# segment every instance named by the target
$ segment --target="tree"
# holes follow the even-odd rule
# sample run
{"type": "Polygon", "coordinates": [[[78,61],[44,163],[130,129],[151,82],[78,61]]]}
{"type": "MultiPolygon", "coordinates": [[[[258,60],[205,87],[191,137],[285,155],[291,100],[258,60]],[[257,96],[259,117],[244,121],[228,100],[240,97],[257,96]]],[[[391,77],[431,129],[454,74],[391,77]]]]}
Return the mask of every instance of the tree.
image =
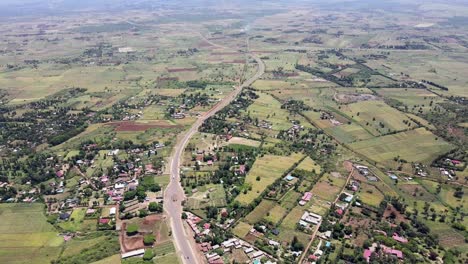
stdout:
{"type": "Polygon", "coordinates": [[[163,209],[161,204],[156,202],[150,202],[148,207],[149,211],[154,212],[162,212],[162,208],[163,209]]]}
{"type": "Polygon", "coordinates": [[[300,251],[304,250],[304,245],[298,240],[297,236],[294,236],[292,241],[291,244],[291,249],[294,251],[300,251]]]}
{"type": "Polygon", "coordinates": [[[148,234],[144,236],[143,241],[145,245],[149,246],[153,245],[156,239],[154,235],[152,234],[148,234]]]}
{"type": "Polygon", "coordinates": [[[144,209],[141,209],[139,212],[139,217],[142,218],[147,216],[148,215],[148,211],[144,209]]]}
{"type": "Polygon", "coordinates": [[[127,228],[126,232],[128,236],[130,236],[134,235],[138,233],[138,225],[135,224],[131,224],[127,226],[127,228]]]}

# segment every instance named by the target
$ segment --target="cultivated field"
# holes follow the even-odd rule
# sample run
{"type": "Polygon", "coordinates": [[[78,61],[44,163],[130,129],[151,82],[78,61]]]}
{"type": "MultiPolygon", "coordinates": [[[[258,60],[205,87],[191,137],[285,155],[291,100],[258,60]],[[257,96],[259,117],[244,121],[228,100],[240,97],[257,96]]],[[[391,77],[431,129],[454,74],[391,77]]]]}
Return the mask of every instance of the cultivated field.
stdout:
{"type": "Polygon", "coordinates": [[[439,155],[451,150],[453,146],[442,139],[437,137],[427,130],[423,128],[419,128],[417,129],[380,137],[350,144],[350,147],[354,150],[377,162],[383,162],[388,161],[398,156],[403,159],[414,162],[429,162],[439,155]]]}
{"type": "Polygon", "coordinates": [[[0,207],[0,254],[0,263],[48,263],[58,257],[63,240],[53,226],[46,222],[46,218],[43,213],[44,209],[44,204],[1,204],[0,207]]]}

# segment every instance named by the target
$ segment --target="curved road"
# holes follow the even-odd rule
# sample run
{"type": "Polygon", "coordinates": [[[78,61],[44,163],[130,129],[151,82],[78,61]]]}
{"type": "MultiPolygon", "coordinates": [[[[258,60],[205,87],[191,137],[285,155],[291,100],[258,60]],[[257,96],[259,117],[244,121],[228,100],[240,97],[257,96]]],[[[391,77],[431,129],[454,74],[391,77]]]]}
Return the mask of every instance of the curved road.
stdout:
{"type": "Polygon", "coordinates": [[[170,171],[171,175],[170,182],[165,191],[164,198],[164,209],[170,219],[172,233],[175,243],[177,251],[183,263],[200,263],[199,255],[195,246],[193,237],[185,231],[184,224],[181,215],[183,211],[182,202],[185,198],[185,194],[183,189],[180,184],[180,161],[183,154],[184,150],[190,139],[198,130],[205,120],[212,116],[232,102],[242,90],[244,88],[249,86],[264,74],[265,66],[262,60],[257,55],[250,53],[245,53],[254,58],[258,66],[256,74],[245,81],[241,85],[237,86],[234,90],[207,112],[197,119],[190,129],[186,132],[176,145],[170,163],[170,171]]]}

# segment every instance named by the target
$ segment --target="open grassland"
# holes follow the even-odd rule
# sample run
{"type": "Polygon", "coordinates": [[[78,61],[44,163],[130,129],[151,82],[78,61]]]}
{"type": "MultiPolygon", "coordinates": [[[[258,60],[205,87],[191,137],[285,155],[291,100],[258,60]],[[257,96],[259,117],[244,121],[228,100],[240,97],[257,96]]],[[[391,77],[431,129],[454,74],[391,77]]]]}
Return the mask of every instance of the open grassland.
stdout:
{"type": "Polygon", "coordinates": [[[389,106],[381,101],[363,101],[343,106],[337,110],[339,112],[358,123],[366,130],[375,136],[385,134],[391,132],[413,128],[417,125],[413,122],[405,115],[401,112],[389,106]],[[403,121],[409,121],[406,125],[403,121]]]}
{"type": "Polygon", "coordinates": [[[437,137],[424,128],[419,128],[417,129],[380,137],[350,144],[351,148],[359,153],[364,155],[370,159],[379,162],[389,161],[398,156],[401,158],[411,162],[430,162],[439,155],[447,152],[453,148],[453,146],[442,139],[437,137]]]}
{"type": "Polygon", "coordinates": [[[40,204],[0,204],[0,263],[48,263],[57,257],[60,252],[60,248],[63,243],[63,238],[59,236],[53,226],[46,222],[46,218],[43,212],[44,205],[40,204]]]}
{"type": "Polygon", "coordinates": [[[281,177],[286,170],[292,167],[295,163],[299,161],[302,156],[298,154],[293,154],[287,157],[280,156],[266,155],[257,159],[253,165],[246,178],[245,183],[253,189],[247,191],[247,193],[242,193],[235,199],[243,204],[249,204],[256,198],[270,185],[276,180],[281,177]],[[259,177],[259,180],[256,178],[259,177]]]}

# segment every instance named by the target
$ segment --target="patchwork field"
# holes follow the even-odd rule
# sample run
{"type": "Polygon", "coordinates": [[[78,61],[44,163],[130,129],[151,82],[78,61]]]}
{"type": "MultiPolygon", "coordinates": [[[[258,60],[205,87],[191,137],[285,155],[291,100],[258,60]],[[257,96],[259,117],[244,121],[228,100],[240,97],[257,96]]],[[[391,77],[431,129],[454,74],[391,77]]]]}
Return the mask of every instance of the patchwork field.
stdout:
{"type": "Polygon", "coordinates": [[[44,204],[0,204],[0,263],[50,263],[50,261],[57,258],[60,252],[61,245],[63,244],[63,239],[57,232],[52,225],[46,222],[46,218],[43,212],[44,204]]]}
{"type": "Polygon", "coordinates": [[[424,128],[419,128],[417,129],[380,137],[350,144],[350,147],[354,150],[377,162],[383,162],[388,161],[398,156],[401,158],[411,162],[429,162],[439,155],[447,152],[453,148],[453,146],[442,139],[437,137],[424,128]]]}

